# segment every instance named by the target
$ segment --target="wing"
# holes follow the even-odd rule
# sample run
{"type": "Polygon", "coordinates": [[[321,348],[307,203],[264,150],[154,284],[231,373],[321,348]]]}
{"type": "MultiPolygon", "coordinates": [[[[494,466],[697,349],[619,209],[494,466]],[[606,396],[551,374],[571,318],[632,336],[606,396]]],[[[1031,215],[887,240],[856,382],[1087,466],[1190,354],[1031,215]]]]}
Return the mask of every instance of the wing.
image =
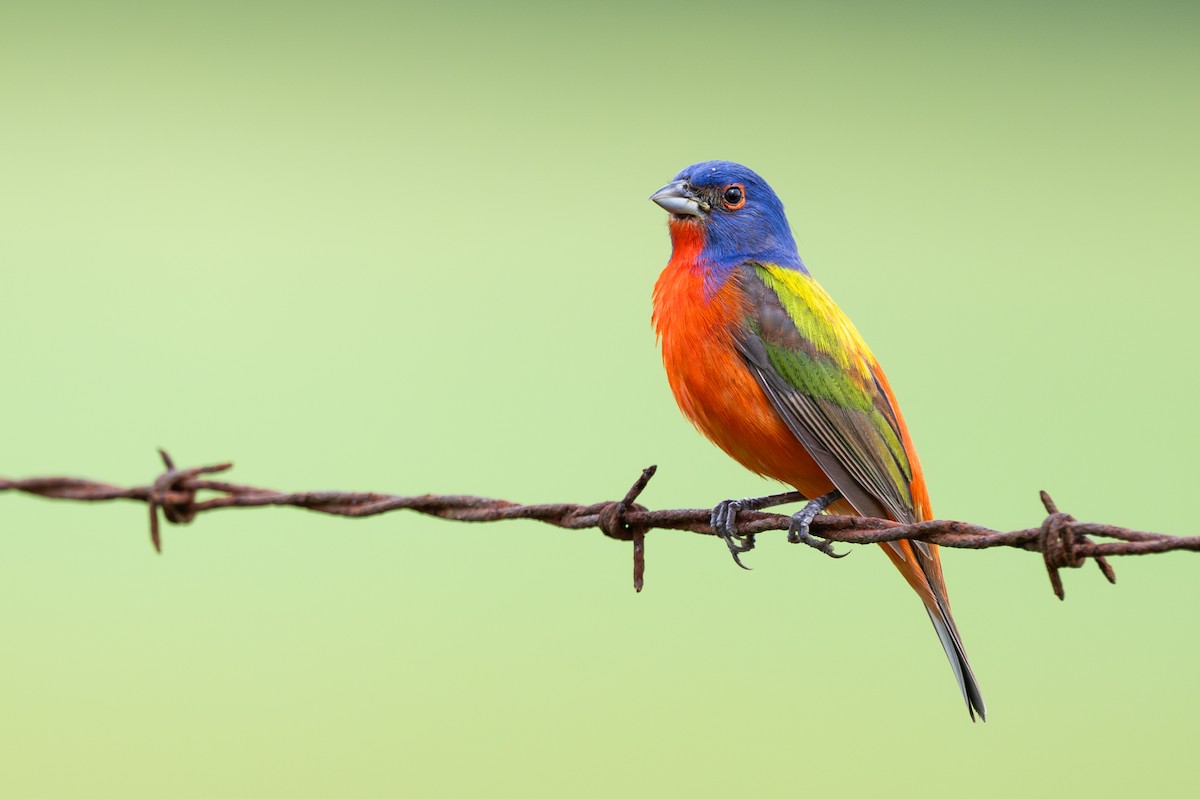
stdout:
{"type": "Polygon", "coordinates": [[[744,264],[736,277],[746,299],[746,318],[737,342],[740,352],[776,410],[849,503],[861,514],[906,522],[915,521],[913,474],[918,468],[906,449],[907,435],[877,362],[847,317],[815,281],[801,272],[768,264],[744,264]]]}
{"type": "MultiPolygon", "coordinates": [[[[745,318],[737,339],[738,350],[780,417],[858,513],[909,523],[931,516],[924,480],[903,421],[883,371],[847,317],[817,283],[804,273],[768,264],[744,264],[736,275],[744,300],[745,318]]],[[[890,541],[884,549],[922,599],[942,643],[971,714],[986,715],[985,706],[951,614],[937,548],[921,541],[890,541]]]]}

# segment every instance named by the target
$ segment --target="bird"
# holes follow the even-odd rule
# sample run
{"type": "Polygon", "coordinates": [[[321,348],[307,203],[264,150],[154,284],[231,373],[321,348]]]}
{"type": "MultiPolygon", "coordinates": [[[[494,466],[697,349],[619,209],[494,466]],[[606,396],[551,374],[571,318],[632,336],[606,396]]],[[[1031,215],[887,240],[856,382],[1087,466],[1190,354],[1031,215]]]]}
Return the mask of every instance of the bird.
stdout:
{"type": "MultiPolygon", "coordinates": [[[[689,165],[649,198],[667,212],[672,255],[654,285],[652,323],[658,339],[670,388],[683,414],[712,442],[749,470],[794,487],[795,493],[722,501],[711,510],[711,525],[724,539],[736,562],[754,546],[754,537],[737,535],[736,514],[805,499],[807,504],[791,517],[787,540],[810,545],[838,558],[829,542],[811,535],[810,523],[824,511],[911,523],[933,519],[926,483],[910,434],[884,371],[848,317],[810,274],[800,257],[780,198],[760,175],[739,163],[715,160],[689,165]]],[[[985,704],[952,616],[937,545],[901,539],[880,545],[923,603],[948,658],[972,720],[986,720],[985,704]]]]}

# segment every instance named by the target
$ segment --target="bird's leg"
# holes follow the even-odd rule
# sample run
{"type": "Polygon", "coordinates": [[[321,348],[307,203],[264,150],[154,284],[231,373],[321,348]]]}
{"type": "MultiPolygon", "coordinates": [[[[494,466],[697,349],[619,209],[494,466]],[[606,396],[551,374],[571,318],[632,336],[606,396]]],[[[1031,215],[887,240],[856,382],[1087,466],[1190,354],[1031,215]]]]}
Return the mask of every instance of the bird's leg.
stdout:
{"type": "Polygon", "coordinates": [[[814,518],[835,502],[842,498],[842,494],[837,488],[828,493],[808,502],[805,507],[792,516],[788,531],[787,540],[791,543],[804,543],[819,550],[830,557],[839,558],[849,553],[836,554],[833,550],[831,541],[817,538],[809,533],[809,528],[814,518]]]}
{"type": "Polygon", "coordinates": [[[737,513],[743,510],[752,511],[805,500],[804,496],[798,492],[787,492],[763,497],[724,500],[714,507],[710,516],[710,525],[715,532],[720,535],[727,545],[736,564],[743,568],[749,570],[740,560],[740,555],[753,549],[755,545],[754,534],[741,535],[737,533],[736,521],[737,513]]]}

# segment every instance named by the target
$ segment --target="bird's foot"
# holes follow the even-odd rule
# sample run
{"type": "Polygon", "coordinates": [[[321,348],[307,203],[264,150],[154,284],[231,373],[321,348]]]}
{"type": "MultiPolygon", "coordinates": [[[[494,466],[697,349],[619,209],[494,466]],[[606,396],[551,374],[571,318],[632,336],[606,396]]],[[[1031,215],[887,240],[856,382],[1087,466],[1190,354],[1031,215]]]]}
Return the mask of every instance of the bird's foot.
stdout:
{"type": "Polygon", "coordinates": [[[713,509],[710,516],[710,526],[725,542],[736,564],[743,569],[751,569],[740,561],[740,555],[753,549],[755,545],[755,538],[753,534],[741,535],[737,534],[736,521],[737,513],[741,510],[755,510],[761,507],[754,498],[740,500],[728,499],[717,504],[713,509]]]}
{"type": "Polygon", "coordinates": [[[710,526],[725,542],[735,562],[741,568],[749,570],[740,560],[740,555],[753,549],[755,545],[754,533],[742,535],[737,532],[737,515],[739,511],[755,511],[784,504],[805,501],[805,497],[797,492],[787,492],[763,497],[724,500],[714,507],[710,516],[710,526]]]}
{"type": "Polygon", "coordinates": [[[805,507],[792,516],[788,530],[787,539],[790,543],[804,543],[833,558],[842,558],[850,552],[838,554],[833,549],[832,542],[813,536],[809,530],[811,524],[817,515],[825,510],[842,496],[839,490],[834,490],[807,503],[805,507]]]}

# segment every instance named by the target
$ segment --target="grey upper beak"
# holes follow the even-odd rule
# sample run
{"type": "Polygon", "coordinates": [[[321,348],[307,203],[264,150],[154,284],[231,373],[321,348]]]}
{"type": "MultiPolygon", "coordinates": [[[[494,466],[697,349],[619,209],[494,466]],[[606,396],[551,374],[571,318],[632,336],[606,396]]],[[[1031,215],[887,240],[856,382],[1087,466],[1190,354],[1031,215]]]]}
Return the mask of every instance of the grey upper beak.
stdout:
{"type": "Polygon", "coordinates": [[[672,214],[701,217],[709,210],[709,205],[698,198],[686,181],[680,180],[667,184],[648,198],[672,214]]]}

